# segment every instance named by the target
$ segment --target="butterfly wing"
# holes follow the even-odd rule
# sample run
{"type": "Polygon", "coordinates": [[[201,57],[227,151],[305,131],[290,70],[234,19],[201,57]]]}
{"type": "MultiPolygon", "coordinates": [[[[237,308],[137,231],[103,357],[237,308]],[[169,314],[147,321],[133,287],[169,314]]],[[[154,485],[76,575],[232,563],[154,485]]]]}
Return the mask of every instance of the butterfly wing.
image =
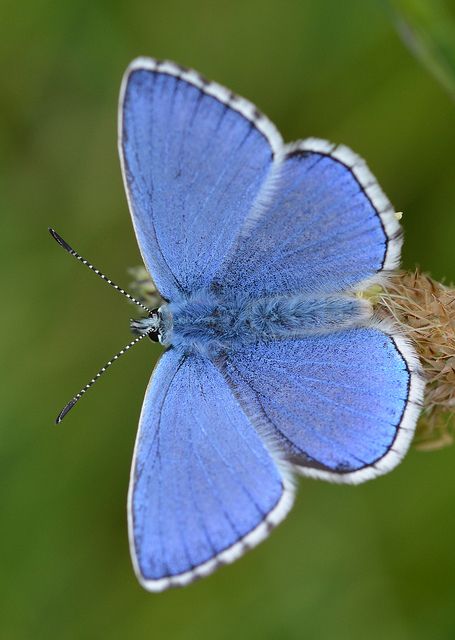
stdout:
{"type": "Polygon", "coordinates": [[[281,146],[281,138],[273,125],[250,103],[217,84],[208,82],[196,72],[187,70],[172,63],[140,58],[130,65],[123,80],[119,112],[119,148],[125,185],[135,230],[144,261],[162,295],[167,299],[190,292],[210,283],[223,258],[236,237],[271,167],[274,154],[281,146]]]}
{"type": "Polygon", "coordinates": [[[394,210],[362,159],[344,146],[337,146],[321,140],[310,139],[284,147],[282,155],[275,161],[273,170],[242,228],[237,241],[218,272],[217,279],[227,291],[241,289],[257,296],[290,292],[329,293],[344,291],[381,272],[395,268],[398,263],[401,245],[401,232],[394,210]]]}
{"type": "Polygon", "coordinates": [[[133,560],[139,580],[148,590],[159,591],[171,586],[183,585],[214,570],[218,566],[232,561],[267,536],[272,527],[284,518],[292,504],[293,491],[284,466],[273,458],[236,400],[220,372],[207,360],[194,356],[183,356],[171,348],[162,356],[152,377],[143,406],[131,477],[129,497],[129,527],[133,560]]]}
{"type": "Polygon", "coordinates": [[[258,430],[274,441],[301,474],[338,482],[358,483],[385,473],[397,465],[407,450],[413,435],[423,393],[424,383],[414,351],[405,339],[394,334],[394,330],[383,323],[379,326],[344,330],[324,336],[315,336],[300,340],[279,340],[247,346],[227,356],[222,371],[246,413],[254,418],[258,430]]]}
{"type": "Polygon", "coordinates": [[[345,147],[314,139],[284,146],[276,129],[252,104],[194,72],[169,62],[140,58],[132,63],[125,75],[120,100],[119,145],[124,179],[139,245],[146,265],[164,296],[170,299],[216,282],[227,290],[242,289],[256,295],[290,292],[332,293],[345,290],[383,271],[387,271],[397,266],[401,245],[400,229],[392,207],[362,159],[345,147]]]}

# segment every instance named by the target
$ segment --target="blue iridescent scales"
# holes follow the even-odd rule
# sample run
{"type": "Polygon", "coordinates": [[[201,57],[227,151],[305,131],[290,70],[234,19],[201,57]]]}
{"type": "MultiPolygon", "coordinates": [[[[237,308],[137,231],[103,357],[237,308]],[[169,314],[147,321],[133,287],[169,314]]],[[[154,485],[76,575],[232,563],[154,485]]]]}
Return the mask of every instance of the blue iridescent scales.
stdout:
{"type": "Polygon", "coordinates": [[[184,585],[235,559],[262,540],[288,513],[294,498],[294,472],[335,482],[358,483],[388,472],[400,462],[411,442],[425,386],[414,348],[393,324],[375,319],[367,303],[359,301],[358,291],[382,280],[400,263],[401,233],[395,212],[362,159],[347,148],[312,138],[285,146],[275,126],[250,103],[195,72],[171,63],[140,57],[129,66],[122,83],[119,114],[119,150],[130,211],[144,262],[166,302],[159,311],[161,341],[167,347],[153,374],[145,396],[132,467],[128,505],[131,554],[140,584],[152,591],[184,585]]]}

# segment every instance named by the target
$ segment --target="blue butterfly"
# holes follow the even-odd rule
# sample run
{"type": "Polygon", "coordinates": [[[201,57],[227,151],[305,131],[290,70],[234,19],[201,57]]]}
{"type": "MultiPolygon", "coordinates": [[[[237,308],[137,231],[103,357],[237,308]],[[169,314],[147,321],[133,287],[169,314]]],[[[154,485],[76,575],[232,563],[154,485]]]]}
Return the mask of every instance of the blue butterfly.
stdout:
{"type": "Polygon", "coordinates": [[[359,483],[388,472],[398,464],[410,446],[425,386],[414,348],[392,323],[374,318],[370,305],[358,293],[370,285],[383,282],[399,262],[402,236],[396,213],[362,159],[346,147],[313,138],[285,145],[273,124],[251,103],[192,71],[170,62],[140,57],[129,66],[122,84],[119,114],[119,148],[126,192],[140,251],[165,303],[134,324],[140,338],[147,334],[167,347],[156,367],[145,395],[133,461],[128,502],[129,533],[134,567],[140,583],[151,592],[186,584],[235,559],[264,539],[288,513],[294,500],[293,473],[341,483],[359,483]]]}

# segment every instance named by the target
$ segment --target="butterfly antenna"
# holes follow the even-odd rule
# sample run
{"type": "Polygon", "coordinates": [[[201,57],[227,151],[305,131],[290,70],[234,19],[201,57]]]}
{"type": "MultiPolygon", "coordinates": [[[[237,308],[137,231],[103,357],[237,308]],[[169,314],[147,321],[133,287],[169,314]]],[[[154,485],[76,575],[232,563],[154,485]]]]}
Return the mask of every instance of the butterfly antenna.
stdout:
{"type": "Polygon", "coordinates": [[[149,314],[151,310],[111,280],[73,249],[53,228],[49,228],[49,232],[59,245],[63,247],[67,252],[85,265],[102,279],[132,302],[147,312],[149,314]]]}
{"type": "Polygon", "coordinates": [[[68,402],[58,415],[55,421],[55,424],[59,424],[67,414],[83,396],[112,364],[139,342],[145,337],[149,335],[149,332],[144,332],[129,343],[108,361],[88,383],[68,402]]]}

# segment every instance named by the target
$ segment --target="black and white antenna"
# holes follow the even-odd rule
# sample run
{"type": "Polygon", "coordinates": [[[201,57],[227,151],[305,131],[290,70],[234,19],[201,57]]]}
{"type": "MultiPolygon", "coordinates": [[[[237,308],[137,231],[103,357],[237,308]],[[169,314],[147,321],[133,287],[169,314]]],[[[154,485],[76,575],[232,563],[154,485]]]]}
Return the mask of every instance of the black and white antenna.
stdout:
{"type": "MultiPolygon", "coordinates": [[[[149,330],[145,330],[110,359],[98,372],[65,406],[58,415],[55,421],[56,425],[60,423],[66,415],[109,367],[117,360],[145,337],[156,332],[156,328],[153,323],[149,330]]],[[[147,312],[148,316],[152,316],[154,312],[108,278],[78,253],[53,229],[49,227],[49,231],[53,238],[71,255],[81,262],[129,300],[147,312]]]]}
{"type": "Polygon", "coordinates": [[[66,415],[82,397],[86,392],[102,375],[110,366],[136,344],[149,334],[144,332],[129,343],[109,360],[87,384],[68,402],[58,415],[55,421],[56,425],[60,423],[66,415]]]}
{"type": "Polygon", "coordinates": [[[71,247],[53,228],[49,228],[49,232],[56,241],[61,246],[70,254],[86,266],[102,279],[132,302],[150,314],[151,310],[107,277],[92,264],[84,258],[71,247]]]}

